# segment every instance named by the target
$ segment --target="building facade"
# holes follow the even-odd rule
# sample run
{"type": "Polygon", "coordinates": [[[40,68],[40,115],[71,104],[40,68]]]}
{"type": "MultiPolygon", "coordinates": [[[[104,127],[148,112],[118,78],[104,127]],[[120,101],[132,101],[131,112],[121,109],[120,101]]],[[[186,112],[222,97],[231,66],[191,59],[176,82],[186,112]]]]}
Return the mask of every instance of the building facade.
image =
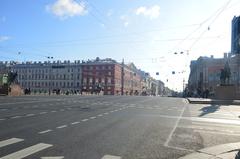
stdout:
{"type": "Polygon", "coordinates": [[[33,92],[45,92],[45,93],[49,92],[49,93],[57,91],[61,91],[62,93],[71,92],[79,92],[81,91],[82,69],[80,61],[74,61],[76,62],[72,63],[69,61],[63,61],[65,62],[57,61],[52,62],[46,61],[44,62],[29,62],[18,64],[13,65],[11,69],[12,71],[17,72],[18,76],[17,75],[17,79],[20,85],[23,89],[29,89],[33,92]]]}
{"type": "Polygon", "coordinates": [[[120,94],[127,95],[136,95],[140,94],[141,90],[141,80],[140,76],[134,69],[127,65],[123,64],[121,64],[112,59],[108,58],[109,59],[98,59],[94,60],[90,60],[82,63],[82,88],[83,92],[94,93],[101,93],[98,91],[100,91],[105,95],[122,95],[120,94]]]}
{"type": "Polygon", "coordinates": [[[231,53],[234,54],[240,54],[240,16],[236,17],[235,15],[232,21],[232,28],[231,43],[231,53]]]}
{"type": "Polygon", "coordinates": [[[155,80],[148,75],[145,75],[144,71],[140,71],[133,63],[128,64],[120,63],[110,58],[102,59],[97,58],[93,60],[81,61],[76,61],[72,62],[68,61],[57,61],[49,62],[51,61],[39,62],[24,62],[20,63],[12,62],[0,62],[0,73],[6,70],[16,72],[17,74],[17,82],[21,87],[22,89],[32,93],[75,93],[98,94],[100,93],[106,95],[142,95],[144,91],[150,93],[145,95],[157,95],[162,93],[164,85],[163,82],[155,80]]]}
{"type": "Polygon", "coordinates": [[[235,86],[236,90],[237,97],[240,97],[240,57],[239,53],[234,55],[229,53],[229,54],[225,53],[223,58],[219,58],[207,57],[200,57],[196,60],[195,61],[191,61],[190,69],[190,73],[188,83],[188,91],[189,91],[196,94],[197,90],[201,92],[202,92],[207,89],[214,94],[216,87],[221,83],[220,81],[221,69],[224,69],[225,64],[228,62],[230,68],[231,74],[229,83],[235,86]]]}

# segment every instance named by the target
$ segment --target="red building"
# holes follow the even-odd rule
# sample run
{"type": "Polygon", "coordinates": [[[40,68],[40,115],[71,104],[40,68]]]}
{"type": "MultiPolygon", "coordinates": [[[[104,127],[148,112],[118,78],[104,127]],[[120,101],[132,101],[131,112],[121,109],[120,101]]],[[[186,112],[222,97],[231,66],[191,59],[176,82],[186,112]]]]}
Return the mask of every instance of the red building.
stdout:
{"type": "Polygon", "coordinates": [[[106,59],[100,60],[98,57],[96,60],[84,62],[82,64],[82,91],[85,92],[92,93],[103,92],[104,95],[121,95],[122,90],[124,95],[130,95],[139,94],[141,91],[141,80],[140,76],[137,72],[136,69],[134,69],[126,65],[123,65],[111,59],[106,59]]]}

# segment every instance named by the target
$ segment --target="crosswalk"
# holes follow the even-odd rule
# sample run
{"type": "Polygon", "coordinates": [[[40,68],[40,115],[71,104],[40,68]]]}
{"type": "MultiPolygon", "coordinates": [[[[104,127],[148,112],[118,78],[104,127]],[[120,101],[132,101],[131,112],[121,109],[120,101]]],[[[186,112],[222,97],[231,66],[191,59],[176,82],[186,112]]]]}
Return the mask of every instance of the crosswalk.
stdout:
{"type": "MultiPolygon", "coordinates": [[[[0,158],[1,159],[22,159],[26,157],[30,156],[34,154],[49,148],[53,146],[52,144],[42,143],[38,143],[34,145],[32,145],[30,146],[16,151],[1,157],[0,158]]],[[[0,141],[0,148],[7,147],[14,144],[20,143],[24,143],[24,139],[18,138],[11,138],[4,140],[0,141]]],[[[64,156],[42,156],[41,159],[64,159],[64,156]]],[[[1,152],[1,148],[0,150],[1,152]]]]}

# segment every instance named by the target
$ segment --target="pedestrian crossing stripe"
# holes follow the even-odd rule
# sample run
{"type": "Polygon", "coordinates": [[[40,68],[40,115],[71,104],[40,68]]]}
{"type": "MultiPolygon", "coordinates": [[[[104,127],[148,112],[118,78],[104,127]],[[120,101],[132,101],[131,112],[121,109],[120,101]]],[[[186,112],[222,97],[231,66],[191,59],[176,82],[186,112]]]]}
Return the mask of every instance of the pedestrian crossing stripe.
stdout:
{"type": "MultiPolygon", "coordinates": [[[[52,147],[54,145],[43,143],[39,143],[34,145],[33,145],[29,147],[25,148],[7,155],[2,157],[0,157],[0,159],[22,159],[26,157],[34,154],[48,148],[52,147]]],[[[16,138],[11,138],[6,140],[0,141],[0,148],[10,145],[18,143],[24,141],[24,139],[16,138]]],[[[41,159],[64,159],[64,156],[44,156],[46,157],[41,157],[41,159]]]]}
{"type": "Polygon", "coordinates": [[[0,141],[0,148],[6,146],[17,143],[23,141],[24,141],[24,139],[14,138],[10,138],[12,139],[3,140],[5,141],[0,141]]]}
{"type": "Polygon", "coordinates": [[[28,156],[40,151],[41,151],[52,146],[54,146],[50,144],[41,143],[34,145],[24,149],[18,151],[10,154],[6,156],[0,158],[1,159],[21,159],[28,156]]]}

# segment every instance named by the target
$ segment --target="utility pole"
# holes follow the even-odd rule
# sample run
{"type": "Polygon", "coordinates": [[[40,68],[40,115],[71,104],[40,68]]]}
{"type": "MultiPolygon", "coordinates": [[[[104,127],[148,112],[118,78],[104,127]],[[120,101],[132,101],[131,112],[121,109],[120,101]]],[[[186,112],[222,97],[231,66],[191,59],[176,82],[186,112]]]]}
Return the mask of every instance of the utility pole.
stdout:
{"type": "Polygon", "coordinates": [[[121,69],[121,95],[124,95],[124,59],[122,59],[122,63],[121,66],[122,64],[121,69]]]}

